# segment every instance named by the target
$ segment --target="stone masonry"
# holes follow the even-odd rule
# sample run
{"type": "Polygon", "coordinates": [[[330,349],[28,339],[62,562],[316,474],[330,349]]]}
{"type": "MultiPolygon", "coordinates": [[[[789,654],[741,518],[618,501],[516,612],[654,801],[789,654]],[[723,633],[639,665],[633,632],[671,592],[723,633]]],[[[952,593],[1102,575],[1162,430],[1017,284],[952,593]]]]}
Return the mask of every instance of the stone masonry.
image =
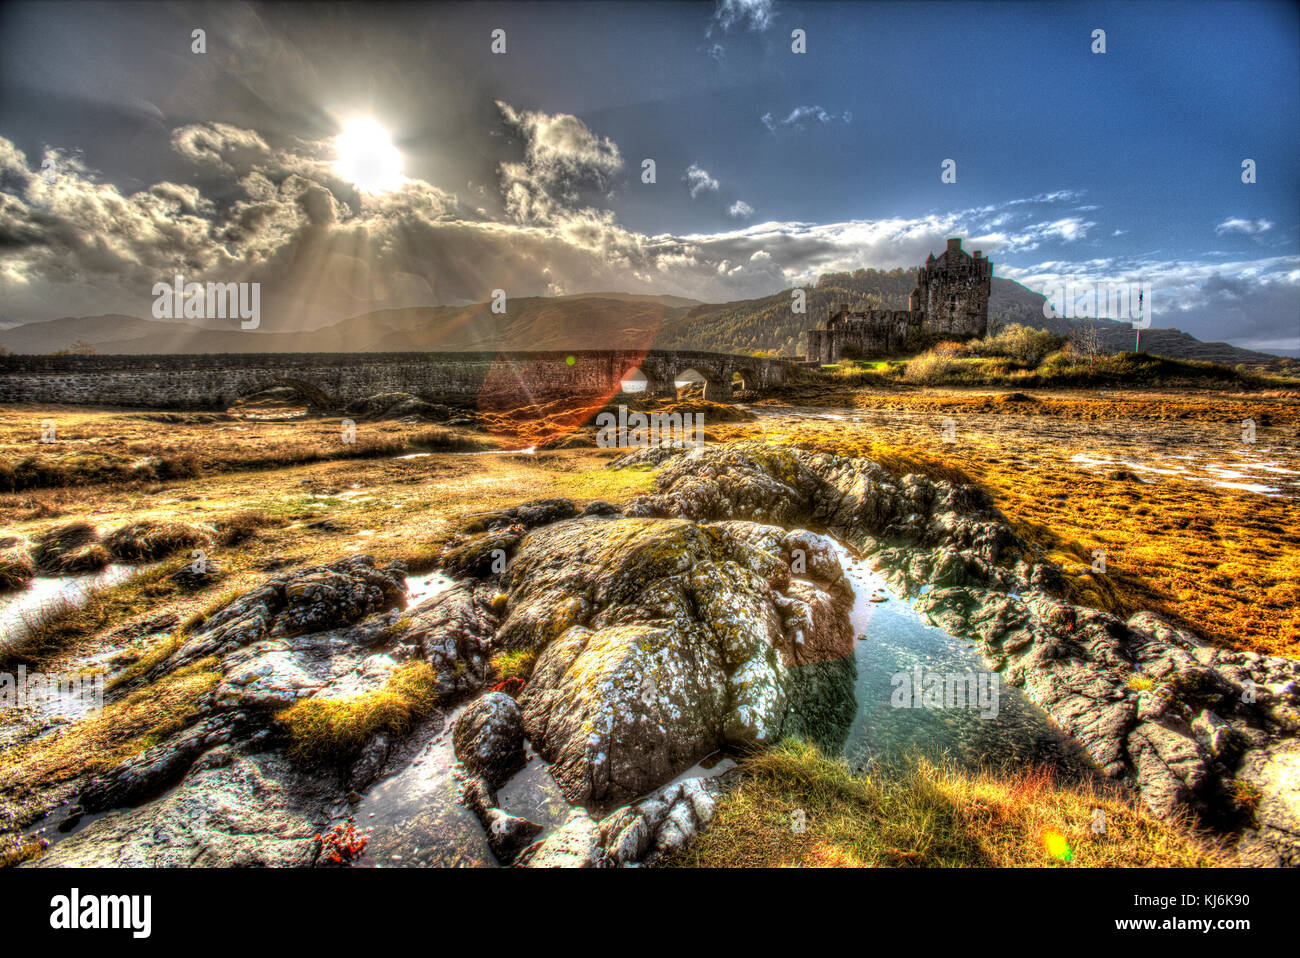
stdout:
{"type": "Polygon", "coordinates": [[[240,397],[278,386],[291,386],[313,405],[327,410],[340,408],[352,400],[386,392],[408,392],[426,400],[453,404],[507,406],[559,398],[614,396],[624,380],[640,372],[651,396],[672,396],[680,379],[704,379],[707,400],[730,401],[734,383],[754,393],[782,381],[791,361],[688,351],[616,351],[582,350],[567,352],[476,353],[472,352],[418,353],[198,354],[139,356],[0,356],[0,403],[55,403],[145,408],[224,409],[240,397]]]}
{"type": "Polygon", "coordinates": [[[929,256],[917,275],[917,288],[911,293],[908,310],[876,310],[852,313],[843,305],[833,306],[825,328],[809,330],[806,335],[806,360],[823,364],[837,362],[844,357],[846,349],[859,358],[872,358],[921,348],[937,339],[963,339],[985,335],[992,275],[992,263],[977,249],[972,256],[962,250],[960,238],[951,238],[941,257],[929,256]]]}

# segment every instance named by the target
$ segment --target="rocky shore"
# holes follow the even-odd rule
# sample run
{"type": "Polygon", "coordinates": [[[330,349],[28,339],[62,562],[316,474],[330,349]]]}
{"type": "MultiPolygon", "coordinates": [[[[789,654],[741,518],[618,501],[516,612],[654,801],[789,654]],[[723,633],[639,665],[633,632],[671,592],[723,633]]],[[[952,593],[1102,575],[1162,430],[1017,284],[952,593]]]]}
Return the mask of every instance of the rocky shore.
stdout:
{"type": "Polygon", "coordinates": [[[657,465],[656,491],[617,507],[547,499],[477,516],[442,557],[451,586],[408,607],[406,569],[365,556],[276,574],[191,628],[146,681],[201,666],[219,673],[189,726],[109,770],[35,796],[24,815],[94,819],[47,850],[33,865],[307,865],[328,863],[321,835],[351,818],[363,793],[405,761],[399,742],[412,726],[462,704],[453,731],[456,758],[463,766],[463,795],[500,863],[542,867],[652,864],[686,845],[710,820],[733,775],[677,778],[717,751],[761,748],[788,736],[817,737],[819,723],[851,720],[853,703],[828,696],[818,669],[852,668],[854,598],[830,535],[869,555],[893,585],[946,631],[976,643],[991,667],[1019,687],[1086,748],[1103,776],[1131,785],[1152,810],[1165,816],[1185,807],[1235,843],[1243,863],[1300,865],[1300,663],[1215,649],[1147,612],[1123,620],[1061,600],[1061,570],[1033,554],[977,489],[912,476],[897,482],[873,462],[753,442],[694,449],[645,448],[613,462],[612,468],[657,465]],[[361,700],[407,710],[327,749],[307,749],[286,717],[303,704],[361,700]],[[540,826],[499,806],[498,792],[527,760],[527,747],[543,759],[573,810],[562,824],[539,842],[540,826]],[[491,659],[502,652],[527,657],[534,663],[525,683],[493,682],[491,659]]]}

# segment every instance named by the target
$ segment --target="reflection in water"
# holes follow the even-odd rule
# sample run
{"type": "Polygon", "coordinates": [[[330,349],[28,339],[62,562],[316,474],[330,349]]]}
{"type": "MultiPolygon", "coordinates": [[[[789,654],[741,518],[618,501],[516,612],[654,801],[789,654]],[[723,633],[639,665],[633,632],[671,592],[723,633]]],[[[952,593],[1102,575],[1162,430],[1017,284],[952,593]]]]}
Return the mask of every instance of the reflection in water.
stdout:
{"type": "MultiPolygon", "coordinates": [[[[398,773],[371,788],[356,806],[354,819],[359,830],[369,836],[369,843],[358,867],[496,867],[498,863],[487,842],[484,831],[475,815],[461,803],[461,778],[457,773],[451,733],[461,708],[431,721],[420,734],[417,756],[398,773]]],[[[541,758],[529,750],[529,761],[498,793],[498,803],[504,810],[544,826],[540,840],[564,820],[570,808],[541,758]]]]}
{"type": "Polygon", "coordinates": [[[28,624],[42,616],[66,606],[75,608],[85,603],[91,594],[121,583],[137,575],[147,567],[122,564],[110,564],[103,569],[90,574],[34,578],[22,590],[0,597],[0,647],[19,639],[28,631],[28,624]]]}
{"type": "Polygon", "coordinates": [[[1082,778],[1093,768],[1085,752],[1018,689],[1000,681],[996,716],[983,719],[979,708],[894,708],[895,673],[912,673],[918,665],[926,672],[946,675],[989,672],[979,653],[943,630],[927,624],[904,600],[870,601],[872,593],[890,594],[885,580],[863,560],[856,560],[843,548],[839,555],[857,596],[850,618],[858,638],[853,659],[842,659],[838,672],[830,667],[838,663],[819,663],[805,682],[818,698],[796,703],[802,734],[828,751],[842,753],[852,766],[861,770],[875,761],[894,762],[916,752],[934,758],[946,755],[966,769],[1028,764],[1053,766],[1066,778],[1082,778]],[[851,719],[844,723],[844,682],[850,682],[851,719]]]}

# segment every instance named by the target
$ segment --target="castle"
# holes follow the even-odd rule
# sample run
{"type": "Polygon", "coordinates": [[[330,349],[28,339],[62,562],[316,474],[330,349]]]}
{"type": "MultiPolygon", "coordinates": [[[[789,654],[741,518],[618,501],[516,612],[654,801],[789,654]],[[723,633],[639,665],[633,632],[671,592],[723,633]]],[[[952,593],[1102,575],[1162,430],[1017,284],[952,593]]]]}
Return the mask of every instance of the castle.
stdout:
{"type": "Polygon", "coordinates": [[[851,357],[868,358],[919,349],[938,339],[960,339],[982,336],[987,332],[988,309],[993,264],[977,249],[972,256],[962,250],[960,238],[951,238],[941,257],[929,256],[917,275],[917,288],[910,294],[908,310],[873,310],[865,312],[850,312],[844,304],[833,307],[825,328],[807,330],[805,360],[824,364],[840,361],[847,348],[851,357]]]}

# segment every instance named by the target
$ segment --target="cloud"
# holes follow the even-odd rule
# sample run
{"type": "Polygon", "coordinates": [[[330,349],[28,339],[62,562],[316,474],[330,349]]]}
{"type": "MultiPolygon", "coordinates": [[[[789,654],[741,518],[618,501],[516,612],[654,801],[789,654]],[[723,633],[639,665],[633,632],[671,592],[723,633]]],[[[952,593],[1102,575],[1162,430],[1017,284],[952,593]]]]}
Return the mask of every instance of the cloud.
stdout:
{"type": "MultiPolygon", "coordinates": [[[[310,328],[375,309],[485,301],[496,287],[516,296],[604,289],[673,294],[714,302],[765,296],[835,270],[914,268],[956,235],[994,259],[996,274],[1041,290],[1058,277],[1153,280],[1156,325],[1176,325],[1198,336],[1269,348],[1293,342],[1300,291],[1300,257],[1248,260],[1224,255],[1192,262],[1052,259],[1031,267],[1008,267],[1006,257],[1083,244],[1097,224],[1065,210],[1077,199],[1066,190],[948,213],[819,224],[794,221],[747,223],[716,233],[651,236],[630,231],[598,205],[624,164],[617,146],[568,114],[547,115],[503,109],[503,121],[517,139],[498,176],[502,213],[485,214],[487,196],[468,190],[469,206],[434,184],[411,178],[396,192],[359,194],[333,173],[328,142],[299,141],[279,148],[254,131],[208,125],[180,127],[171,138],[177,154],[192,164],[200,185],[166,180],[127,194],[70,157],[51,182],[7,139],[0,145],[0,322],[117,312],[148,316],[152,285],[181,273],[188,281],[261,282],[264,330],[310,328]]],[[[719,190],[718,181],[695,163],[686,176],[694,196],[719,190]]],[[[739,199],[727,211],[740,220],[754,213],[739,199]]]]}
{"type": "Polygon", "coordinates": [[[697,198],[700,193],[707,191],[715,192],[720,188],[717,180],[711,177],[707,171],[693,163],[688,169],[684,180],[688,185],[689,192],[692,199],[697,198]]]}
{"type": "Polygon", "coordinates": [[[540,112],[518,111],[498,100],[497,106],[507,127],[521,137],[524,145],[523,162],[501,164],[499,172],[506,211],[521,223],[556,223],[566,218],[570,208],[579,204],[583,190],[607,191],[613,176],[623,168],[623,159],[617,146],[611,139],[598,137],[578,118],[570,114],[549,115],[540,112]]]}
{"type": "Polygon", "coordinates": [[[1108,257],[1076,262],[1049,261],[1028,267],[995,267],[995,275],[1011,278],[1039,292],[1068,283],[1080,284],[1151,283],[1152,325],[1182,329],[1204,341],[1228,341],[1245,347],[1259,349],[1300,348],[1300,332],[1294,322],[1300,300],[1300,256],[1291,255],[1254,260],[1202,261],[1158,260],[1147,257],[1108,257]]]}
{"type": "Polygon", "coordinates": [[[222,171],[246,173],[266,163],[272,156],[272,150],[262,137],[254,131],[242,129],[223,123],[204,123],[184,126],[173,131],[171,141],[173,149],[184,158],[198,165],[206,165],[222,171]]]}
{"type": "Polygon", "coordinates": [[[776,119],[771,112],[761,115],[760,120],[767,129],[774,134],[784,131],[800,131],[809,123],[830,124],[838,119],[847,124],[851,123],[853,117],[849,111],[845,111],[838,115],[832,113],[819,106],[800,106],[795,108],[783,119],[776,119]]]}
{"type": "Polygon", "coordinates": [[[726,33],[734,26],[743,26],[754,32],[765,32],[771,25],[775,17],[773,0],[718,0],[707,34],[712,35],[714,27],[726,33]]]}
{"type": "Polygon", "coordinates": [[[1270,221],[1263,219],[1253,220],[1237,218],[1230,218],[1215,226],[1215,234],[1220,235],[1232,233],[1238,233],[1250,236],[1255,236],[1271,229],[1273,225],[1270,221]]]}

